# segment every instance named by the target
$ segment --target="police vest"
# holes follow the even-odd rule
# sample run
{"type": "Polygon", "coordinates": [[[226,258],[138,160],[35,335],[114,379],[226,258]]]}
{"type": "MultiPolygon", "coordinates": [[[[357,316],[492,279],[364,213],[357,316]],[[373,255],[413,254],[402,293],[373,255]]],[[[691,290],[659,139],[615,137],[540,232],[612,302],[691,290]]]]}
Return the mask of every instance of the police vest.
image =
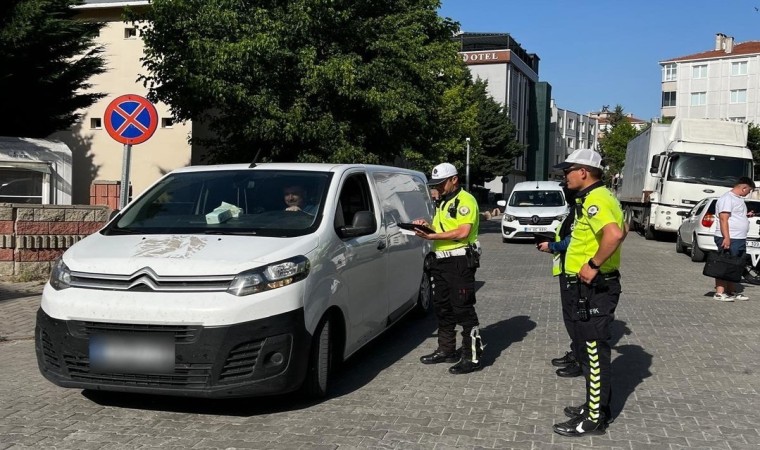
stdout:
{"type": "Polygon", "coordinates": [[[442,199],[437,207],[433,219],[432,228],[438,233],[455,230],[462,224],[470,224],[471,228],[469,234],[465,239],[459,240],[434,240],[434,251],[441,251],[451,250],[464,247],[477,241],[479,224],[479,211],[477,203],[474,197],[469,193],[460,188],[454,195],[442,199]]]}
{"type": "MultiPolygon", "coordinates": [[[[610,191],[602,186],[593,189],[584,196],[577,198],[574,212],[576,217],[569,246],[565,256],[565,274],[576,275],[580,270],[598,251],[602,228],[611,223],[616,223],[623,231],[624,227],[623,213],[618,201],[610,191]]],[[[619,269],[621,254],[620,245],[615,251],[600,267],[600,272],[608,273],[619,269]]]]}

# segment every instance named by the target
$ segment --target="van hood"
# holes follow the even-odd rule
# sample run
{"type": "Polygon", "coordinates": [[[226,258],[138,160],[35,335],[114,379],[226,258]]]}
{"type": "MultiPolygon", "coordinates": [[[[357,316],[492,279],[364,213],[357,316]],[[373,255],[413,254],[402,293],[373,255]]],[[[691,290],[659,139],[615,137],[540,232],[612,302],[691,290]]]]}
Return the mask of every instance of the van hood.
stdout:
{"type": "Polygon", "coordinates": [[[568,210],[567,206],[548,207],[542,206],[532,206],[518,207],[508,206],[505,211],[506,214],[519,217],[530,217],[535,215],[541,217],[557,216],[559,215],[566,214],[568,210]]]}
{"type": "Polygon", "coordinates": [[[232,275],[273,262],[299,255],[306,255],[318,247],[319,239],[314,234],[292,238],[282,238],[250,236],[210,235],[137,235],[106,236],[96,233],[80,241],[64,253],[63,261],[72,271],[90,273],[128,275],[148,266],[158,275],[174,276],[211,275],[232,275]]]}

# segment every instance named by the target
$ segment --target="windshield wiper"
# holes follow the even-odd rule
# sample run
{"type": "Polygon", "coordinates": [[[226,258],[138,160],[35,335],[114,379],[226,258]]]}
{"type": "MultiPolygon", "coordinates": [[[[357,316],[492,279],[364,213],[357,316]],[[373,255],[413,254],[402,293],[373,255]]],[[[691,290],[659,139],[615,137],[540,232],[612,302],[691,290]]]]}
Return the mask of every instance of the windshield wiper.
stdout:
{"type": "Polygon", "coordinates": [[[255,235],[258,234],[254,231],[245,231],[223,230],[205,230],[203,234],[214,235],[255,235]]]}
{"type": "Polygon", "coordinates": [[[145,232],[136,230],[121,228],[113,227],[105,230],[106,233],[111,234],[145,234],[143,233],[145,232]]]}

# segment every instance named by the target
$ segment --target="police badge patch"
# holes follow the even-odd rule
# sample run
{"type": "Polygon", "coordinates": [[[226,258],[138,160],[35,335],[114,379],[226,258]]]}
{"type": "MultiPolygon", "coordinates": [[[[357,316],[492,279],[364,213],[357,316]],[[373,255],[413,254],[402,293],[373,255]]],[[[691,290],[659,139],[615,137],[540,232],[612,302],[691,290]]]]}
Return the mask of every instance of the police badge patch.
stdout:
{"type": "Polygon", "coordinates": [[[466,206],[461,206],[459,209],[459,214],[462,215],[467,215],[470,211],[468,207],[466,206]]]}
{"type": "Polygon", "coordinates": [[[598,212],[598,207],[594,205],[592,206],[590,206],[587,210],[588,217],[594,217],[598,212]]]}

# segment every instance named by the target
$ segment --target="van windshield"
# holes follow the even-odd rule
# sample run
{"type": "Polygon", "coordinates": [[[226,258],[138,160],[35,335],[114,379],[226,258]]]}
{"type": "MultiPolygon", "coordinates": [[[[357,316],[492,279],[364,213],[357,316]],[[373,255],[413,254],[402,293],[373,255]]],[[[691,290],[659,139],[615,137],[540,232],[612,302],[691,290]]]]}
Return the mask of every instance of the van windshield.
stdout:
{"type": "Polygon", "coordinates": [[[324,202],[332,173],[320,172],[242,169],[236,170],[193,172],[182,172],[168,175],[150,189],[121,213],[120,217],[104,230],[104,234],[232,234],[288,237],[309,234],[317,229],[321,220],[324,202]]]}
{"type": "Polygon", "coordinates": [[[565,205],[565,200],[562,191],[556,190],[532,190],[530,191],[513,191],[509,201],[509,206],[518,207],[533,207],[537,206],[550,207],[560,207],[565,205]]]}

